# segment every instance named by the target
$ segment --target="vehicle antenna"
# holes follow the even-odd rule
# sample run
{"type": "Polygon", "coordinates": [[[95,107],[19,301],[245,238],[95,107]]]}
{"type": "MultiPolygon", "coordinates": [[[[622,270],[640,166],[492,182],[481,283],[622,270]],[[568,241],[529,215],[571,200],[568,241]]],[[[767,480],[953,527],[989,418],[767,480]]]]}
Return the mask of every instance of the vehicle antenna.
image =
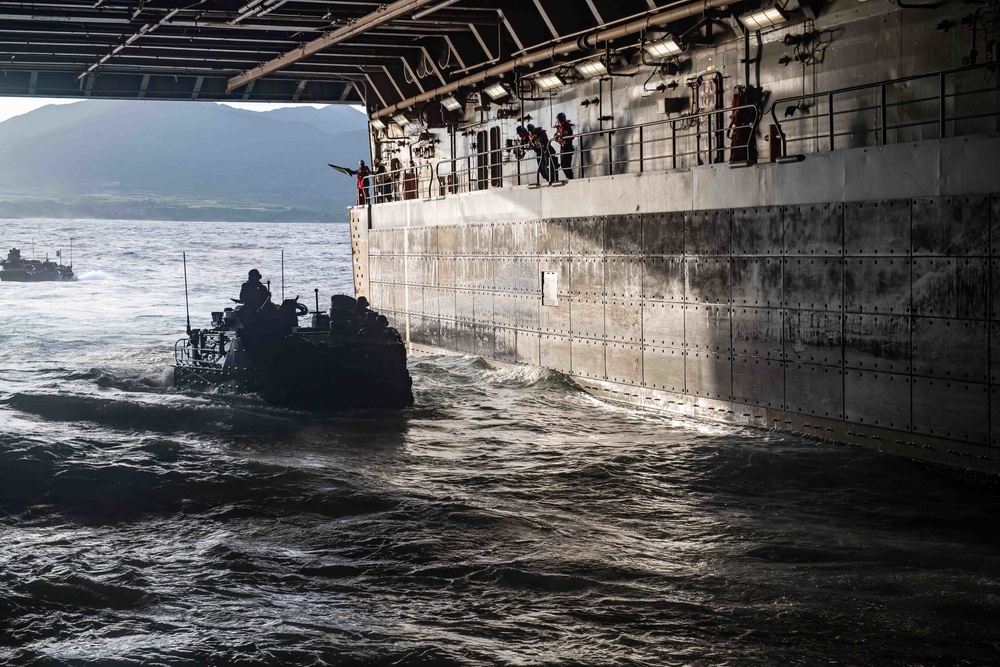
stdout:
{"type": "Polygon", "coordinates": [[[72,268],[73,264],[73,237],[71,237],[70,240],[70,268],[72,268]]]}
{"type": "Polygon", "coordinates": [[[186,252],[182,252],[184,272],[185,298],[185,302],[187,321],[187,333],[189,337],[191,335],[191,331],[189,307],[188,292],[188,285],[186,267],[186,252]]]}
{"type": "Polygon", "coordinates": [[[281,297],[283,303],[284,301],[284,253],[282,248],[281,250],[281,297]]]}
{"type": "Polygon", "coordinates": [[[318,288],[314,288],[315,298],[315,313],[319,313],[318,298],[318,292],[319,292],[318,288]]]}
{"type": "Polygon", "coordinates": [[[34,242],[33,238],[31,239],[32,249],[32,259],[34,262],[35,257],[34,242]]]}

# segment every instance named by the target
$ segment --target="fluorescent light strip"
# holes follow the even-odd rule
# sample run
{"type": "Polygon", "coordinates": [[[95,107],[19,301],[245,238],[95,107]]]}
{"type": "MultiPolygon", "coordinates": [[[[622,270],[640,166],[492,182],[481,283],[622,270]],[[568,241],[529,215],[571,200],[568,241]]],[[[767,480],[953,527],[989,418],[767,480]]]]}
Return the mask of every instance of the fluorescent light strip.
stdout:
{"type": "Polygon", "coordinates": [[[454,96],[450,96],[441,100],[441,103],[444,108],[450,111],[457,111],[462,110],[463,106],[454,96]]]}
{"type": "Polygon", "coordinates": [[[370,126],[376,130],[385,131],[387,128],[385,122],[380,119],[375,119],[370,122],[370,126]]]}
{"type": "Polygon", "coordinates": [[[684,48],[671,37],[668,37],[663,39],[649,43],[644,46],[644,50],[651,56],[655,58],[667,58],[679,55],[683,52],[684,48]]]}
{"type": "Polygon", "coordinates": [[[589,77],[595,77],[607,74],[607,69],[601,61],[597,60],[591,60],[576,65],[576,69],[582,76],[589,77]]]}
{"type": "Polygon", "coordinates": [[[558,74],[551,74],[540,76],[535,79],[535,84],[542,90],[550,90],[565,85],[565,82],[558,74]]]}
{"type": "Polygon", "coordinates": [[[787,16],[778,6],[770,6],[742,15],[739,20],[746,28],[754,30],[761,30],[773,27],[787,21],[787,16]]]}
{"type": "Polygon", "coordinates": [[[502,99],[510,94],[506,87],[499,83],[495,83],[485,88],[484,92],[494,100],[498,100],[502,99]]]}

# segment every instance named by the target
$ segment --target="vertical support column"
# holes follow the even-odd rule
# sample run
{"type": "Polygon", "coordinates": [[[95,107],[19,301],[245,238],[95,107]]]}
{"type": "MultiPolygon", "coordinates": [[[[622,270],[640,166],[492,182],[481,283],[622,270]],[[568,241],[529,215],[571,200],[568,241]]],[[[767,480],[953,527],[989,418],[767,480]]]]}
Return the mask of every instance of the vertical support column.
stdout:
{"type": "Polygon", "coordinates": [[[887,91],[887,84],[883,83],[880,86],[879,98],[880,104],[880,117],[879,121],[880,125],[880,145],[887,145],[887,103],[886,99],[887,91]]]}
{"type": "Polygon", "coordinates": [[[939,74],[939,134],[941,139],[945,139],[946,133],[946,73],[943,72],[939,74]]]}
{"type": "Polygon", "coordinates": [[[835,150],[835,133],[834,110],[833,106],[834,102],[833,92],[827,95],[828,113],[829,148],[830,151],[835,150]]]}

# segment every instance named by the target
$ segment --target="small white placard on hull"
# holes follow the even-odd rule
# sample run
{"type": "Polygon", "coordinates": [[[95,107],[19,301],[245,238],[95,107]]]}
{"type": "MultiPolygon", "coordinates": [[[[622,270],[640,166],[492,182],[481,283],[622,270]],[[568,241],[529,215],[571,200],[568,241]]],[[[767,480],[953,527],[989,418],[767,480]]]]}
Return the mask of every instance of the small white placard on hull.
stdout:
{"type": "Polygon", "coordinates": [[[558,272],[550,271],[542,271],[542,306],[558,306],[558,272]]]}

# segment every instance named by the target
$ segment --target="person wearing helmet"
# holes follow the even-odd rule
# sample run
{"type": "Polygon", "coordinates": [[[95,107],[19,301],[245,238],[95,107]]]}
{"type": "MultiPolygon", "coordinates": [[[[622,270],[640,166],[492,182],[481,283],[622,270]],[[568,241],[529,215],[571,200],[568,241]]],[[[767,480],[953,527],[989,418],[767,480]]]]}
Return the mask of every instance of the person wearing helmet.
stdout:
{"type": "Polygon", "coordinates": [[[245,313],[251,316],[257,314],[261,307],[269,300],[271,296],[265,285],[262,284],[260,272],[256,269],[251,269],[248,274],[248,280],[242,284],[240,294],[239,301],[244,305],[240,313],[245,313]]]}
{"type": "Polygon", "coordinates": [[[523,125],[519,125],[515,128],[515,132],[518,138],[518,143],[513,152],[518,160],[523,160],[529,147],[530,147],[530,139],[528,131],[523,125]]]}
{"type": "Polygon", "coordinates": [[[539,181],[544,178],[550,185],[557,179],[556,168],[556,160],[554,152],[550,144],[548,136],[544,129],[531,125],[527,125],[532,148],[535,152],[538,159],[538,165],[539,181]]]}
{"type": "Polygon", "coordinates": [[[572,165],[574,149],[573,142],[573,124],[567,118],[565,113],[560,112],[556,116],[556,131],[553,136],[556,141],[558,141],[560,148],[559,161],[567,180],[572,179],[573,175],[572,165]]]}

